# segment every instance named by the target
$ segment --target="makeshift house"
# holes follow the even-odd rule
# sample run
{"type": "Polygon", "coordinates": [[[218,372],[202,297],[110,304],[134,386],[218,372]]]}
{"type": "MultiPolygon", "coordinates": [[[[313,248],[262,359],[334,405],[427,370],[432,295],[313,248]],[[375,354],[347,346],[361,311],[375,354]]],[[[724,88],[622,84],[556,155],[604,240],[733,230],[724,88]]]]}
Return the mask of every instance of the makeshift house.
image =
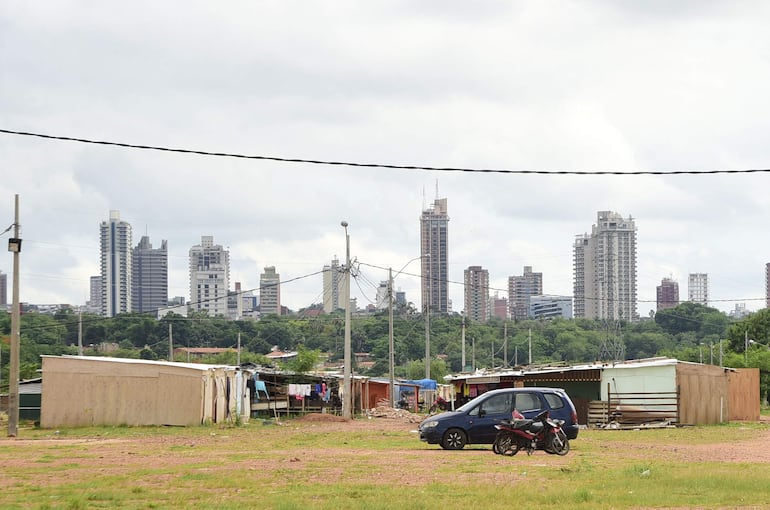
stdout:
{"type": "Polygon", "coordinates": [[[562,388],[567,391],[576,407],[579,424],[599,425],[614,421],[636,424],[655,422],[665,422],[694,425],[720,423],[732,420],[759,420],[759,369],[734,369],[697,363],[685,362],[670,358],[652,358],[650,359],[569,366],[565,365],[534,367],[496,371],[478,371],[472,374],[447,375],[446,381],[456,386],[458,405],[491,389],[510,387],[542,386],[562,388]]]}
{"type": "MultiPolygon", "coordinates": [[[[390,380],[383,378],[362,378],[362,395],[364,408],[368,409],[372,409],[382,405],[390,406],[390,380]]],[[[393,384],[393,400],[394,406],[404,408],[417,413],[419,409],[418,397],[421,387],[419,383],[412,381],[405,381],[394,379],[393,384]]]]}
{"type": "MultiPolygon", "coordinates": [[[[313,412],[336,413],[341,410],[340,390],[343,379],[335,374],[319,373],[300,373],[250,364],[241,365],[250,369],[252,375],[248,383],[252,391],[250,408],[253,416],[264,414],[277,417],[281,414],[297,413],[301,414],[313,412]]],[[[351,388],[356,399],[354,405],[360,405],[363,378],[351,377],[351,388]]]]}
{"type": "Polygon", "coordinates": [[[70,356],[42,356],[42,388],[41,427],[109,425],[147,426],[156,425],[172,425],[183,426],[232,421],[248,421],[250,414],[250,394],[247,384],[250,373],[239,367],[102,357],[70,356]]]}

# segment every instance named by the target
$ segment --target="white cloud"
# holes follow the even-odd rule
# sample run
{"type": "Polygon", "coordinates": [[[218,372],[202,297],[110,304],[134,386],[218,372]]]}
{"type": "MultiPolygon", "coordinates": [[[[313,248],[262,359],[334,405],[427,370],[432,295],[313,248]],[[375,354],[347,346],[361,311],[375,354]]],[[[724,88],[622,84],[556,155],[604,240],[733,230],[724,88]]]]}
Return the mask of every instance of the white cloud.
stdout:
{"type": "MultiPolygon", "coordinates": [[[[0,127],[143,144],[299,158],[439,166],[541,170],[692,170],[766,168],[769,108],[764,89],[769,73],[764,3],[570,2],[420,2],[305,4],[290,2],[188,2],[88,3],[75,0],[42,6],[27,2],[4,2],[0,16],[0,127]]],[[[719,308],[732,310],[734,301],[763,297],[763,269],[770,247],[762,234],[769,216],[767,174],[707,176],[528,176],[350,168],[169,154],[0,135],[0,218],[12,219],[13,193],[21,194],[24,241],[23,300],[35,302],[83,302],[88,291],[88,275],[98,273],[98,226],[112,208],[133,224],[136,240],[146,231],[155,245],[169,239],[172,295],[187,294],[187,251],[205,234],[231,249],[233,275],[247,288],[257,287],[262,267],[273,264],[285,279],[317,271],[335,255],[344,259],[343,218],[350,223],[352,255],[367,263],[398,268],[419,253],[418,221],[423,202],[434,199],[436,182],[449,203],[452,280],[459,282],[467,265],[483,265],[500,287],[526,264],[543,273],[546,292],[571,294],[573,236],[590,230],[598,210],[614,210],[636,219],[639,233],[639,299],[652,299],[661,277],[674,275],[684,296],[688,271],[708,271],[719,308]]],[[[287,284],[281,295],[292,309],[307,305],[320,294],[320,276],[287,284]]],[[[419,302],[419,280],[403,273],[400,278],[412,301],[419,302]]],[[[462,286],[451,286],[455,309],[461,309],[462,286]]],[[[365,275],[375,283],[386,276],[370,268],[365,275]]],[[[0,270],[10,271],[10,258],[0,262],[0,270]]],[[[752,310],[763,305],[759,300],[746,302],[752,310]]]]}

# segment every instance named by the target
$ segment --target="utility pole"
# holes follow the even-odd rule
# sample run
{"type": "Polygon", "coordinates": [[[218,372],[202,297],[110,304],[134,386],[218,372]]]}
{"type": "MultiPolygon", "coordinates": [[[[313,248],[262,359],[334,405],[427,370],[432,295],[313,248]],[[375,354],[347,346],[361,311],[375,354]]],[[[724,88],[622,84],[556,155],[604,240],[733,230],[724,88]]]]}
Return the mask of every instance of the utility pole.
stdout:
{"type": "Polygon", "coordinates": [[[20,310],[19,287],[19,257],[22,241],[20,237],[19,204],[19,195],[15,194],[14,236],[8,240],[8,250],[13,253],[13,276],[12,305],[9,370],[8,412],[8,437],[16,437],[18,433],[19,407],[20,342],[20,310]]]}
{"type": "Polygon", "coordinates": [[[531,328],[529,328],[528,335],[528,352],[529,350],[528,357],[528,364],[532,366],[532,341],[531,328]]]}
{"type": "Polygon", "coordinates": [[[475,335],[472,340],[472,370],[475,370],[476,366],[475,347],[475,335]]]}
{"type": "Polygon", "coordinates": [[[351,404],[353,401],[351,394],[351,321],[350,298],[350,281],[351,277],[350,256],[350,239],[347,228],[349,224],[345,221],[341,221],[341,226],[345,229],[346,241],[346,262],[345,271],[346,275],[345,280],[346,292],[345,315],[344,352],[343,387],[342,412],[343,418],[348,419],[352,418],[351,404]]]}
{"type": "Polygon", "coordinates": [[[169,354],[168,359],[171,363],[173,360],[173,341],[172,324],[170,320],[168,325],[169,347],[169,354]]]}
{"type": "Polygon", "coordinates": [[[723,354],[722,343],[722,339],[720,339],[719,344],[719,366],[721,367],[725,366],[723,364],[723,354]]]}
{"type": "Polygon", "coordinates": [[[240,366],[241,364],[241,333],[239,330],[237,340],[237,365],[240,366]]]}
{"type": "Polygon", "coordinates": [[[464,371],[466,370],[466,342],[465,335],[466,331],[465,324],[465,318],[463,315],[462,322],[461,345],[461,366],[462,364],[461,370],[464,371]]]}
{"type": "Polygon", "coordinates": [[[432,260],[429,253],[428,256],[428,300],[425,306],[425,378],[430,379],[431,370],[430,361],[430,306],[432,298],[432,260]]]}
{"type": "Polygon", "coordinates": [[[394,395],[395,387],[394,378],[395,380],[394,369],[395,360],[394,351],[394,335],[393,296],[393,279],[392,268],[389,268],[388,286],[389,314],[389,333],[388,337],[389,341],[389,404],[391,408],[395,408],[395,397],[394,395]]]}
{"type": "Polygon", "coordinates": [[[83,356],[83,352],[82,331],[82,310],[80,310],[79,313],[78,334],[78,354],[79,356],[83,356]]]}
{"type": "Polygon", "coordinates": [[[504,367],[507,368],[508,366],[507,342],[507,322],[505,322],[504,325],[504,342],[503,346],[504,356],[504,367]]]}
{"type": "Polygon", "coordinates": [[[494,340],[492,337],[491,342],[491,367],[494,371],[495,367],[495,353],[494,340]]]}

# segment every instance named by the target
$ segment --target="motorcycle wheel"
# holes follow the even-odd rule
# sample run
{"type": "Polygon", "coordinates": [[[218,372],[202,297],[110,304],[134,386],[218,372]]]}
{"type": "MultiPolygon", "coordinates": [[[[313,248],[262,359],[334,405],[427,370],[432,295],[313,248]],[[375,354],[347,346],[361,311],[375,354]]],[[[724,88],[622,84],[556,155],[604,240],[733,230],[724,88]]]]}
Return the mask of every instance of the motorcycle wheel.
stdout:
{"type": "Polygon", "coordinates": [[[553,453],[562,456],[566,455],[570,449],[569,441],[565,433],[560,430],[555,434],[551,435],[549,443],[550,443],[546,449],[549,453],[553,453]]]}
{"type": "Polygon", "coordinates": [[[514,438],[511,434],[505,433],[498,433],[492,446],[494,453],[501,455],[512,456],[518,453],[518,447],[514,438]]]}

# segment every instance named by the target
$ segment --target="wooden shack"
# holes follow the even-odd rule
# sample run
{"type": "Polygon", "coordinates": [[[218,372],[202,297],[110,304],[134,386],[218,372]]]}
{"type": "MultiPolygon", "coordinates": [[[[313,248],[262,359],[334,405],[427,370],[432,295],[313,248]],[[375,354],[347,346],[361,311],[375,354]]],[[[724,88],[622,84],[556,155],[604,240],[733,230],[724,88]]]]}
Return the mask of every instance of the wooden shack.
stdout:
{"type": "Polygon", "coordinates": [[[569,366],[530,367],[497,371],[478,371],[472,374],[460,374],[447,377],[448,381],[454,384],[459,395],[466,395],[470,398],[487,390],[503,387],[526,386],[548,386],[566,389],[576,406],[579,424],[602,425],[614,420],[629,424],[660,422],[693,425],[721,423],[729,421],[758,420],[760,411],[759,372],[756,368],[736,369],[682,361],[671,358],[652,358],[648,359],[569,366]]]}

